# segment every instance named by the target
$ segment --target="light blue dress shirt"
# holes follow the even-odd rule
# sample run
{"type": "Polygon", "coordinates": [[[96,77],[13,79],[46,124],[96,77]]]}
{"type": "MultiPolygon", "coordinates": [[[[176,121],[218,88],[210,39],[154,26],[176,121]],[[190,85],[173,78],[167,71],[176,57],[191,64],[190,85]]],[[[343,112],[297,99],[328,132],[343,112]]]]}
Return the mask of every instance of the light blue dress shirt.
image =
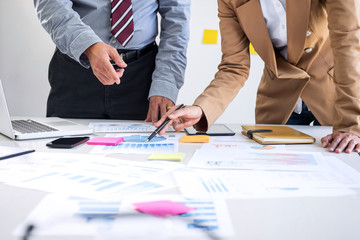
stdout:
{"type": "MultiPolygon", "coordinates": [[[[156,57],[156,66],[153,76],[149,97],[154,96],[161,96],[169,98],[175,103],[180,89],[184,82],[184,76],[186,64],[186,53],[189,36],[190,0],[132,0],[133,7],[134,29],[134,35],[132,39],[125,48],[128,49],[139,49],[150,43],[154,42],[158,34],[158,25],[157,12],[161,17],[159,51],[156,57]]],[[[125,49],[111,34],[110,12],[111,4],[111,0],[34,0],[34,4],[40,21],[42,25],[49,34],[60,51],[78,62],[85,67],[90,67],[87,57],[83,54],[86,49],[95,43],[100,42],[106,43],[118,49],[125,49]]]]}

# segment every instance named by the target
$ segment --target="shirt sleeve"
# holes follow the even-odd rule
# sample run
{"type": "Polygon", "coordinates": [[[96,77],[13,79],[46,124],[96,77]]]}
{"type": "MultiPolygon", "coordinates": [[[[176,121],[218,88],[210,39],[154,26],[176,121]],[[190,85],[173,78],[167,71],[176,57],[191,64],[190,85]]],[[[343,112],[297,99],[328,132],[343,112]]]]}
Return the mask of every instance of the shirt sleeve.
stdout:
{"type": "Polygon", "coordinates": [[[189,36],[190,4],[190,0],[159,0],[159,11],[161,18],[161,27],[159,48],[156,58],[156,66],[152,78],[152,82],[149,94],[149,98],[153,96],[160,96],[168,98],[175,103],[177,98],[179,89],[181,88],[184,82],[184,77],[187,59],[186,58],[186,53],[189,36]]]}
{"type": "Polygon", "coordinates": [[[83,53],[86,49],[95,43],[102,42],[92,29],[82,21],[78,13],[72,9],[73,3],[69,0],[34,0],[34,5],[41,24],[50,35],[53,41],[59,50],[73,59],[77,61],[83,66],[88,68],[90,65],[87,58],[83,53]]]}

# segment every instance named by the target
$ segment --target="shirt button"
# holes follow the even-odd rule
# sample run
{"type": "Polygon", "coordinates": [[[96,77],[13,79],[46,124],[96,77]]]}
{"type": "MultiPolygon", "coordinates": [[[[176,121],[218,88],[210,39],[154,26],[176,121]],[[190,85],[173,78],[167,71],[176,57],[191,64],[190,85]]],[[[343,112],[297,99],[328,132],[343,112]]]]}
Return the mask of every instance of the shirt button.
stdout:
{"type": "Polygon", "coordinates": [[[311,31],[309,30],[307,30],[306,35],[306,37],[309,37],[311,35],[311,31]]]}
{"type": "Polygon", "coordinates": [[[312,52],[313,49],[311,48],[307,48],[306,47],[305,52],[308,53],[312,52]]]}
{"type": "Polygon", "coordinates": [[[117,41],[116,40],[112,40],[112,44],[116,44],[117,41]]]}

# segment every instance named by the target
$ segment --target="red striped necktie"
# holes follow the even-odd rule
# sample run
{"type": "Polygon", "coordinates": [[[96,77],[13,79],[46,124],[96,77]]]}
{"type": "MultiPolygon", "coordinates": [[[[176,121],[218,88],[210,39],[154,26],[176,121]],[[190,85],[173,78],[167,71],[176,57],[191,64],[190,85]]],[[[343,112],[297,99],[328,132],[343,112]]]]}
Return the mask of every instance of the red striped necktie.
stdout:
{"type": "Polygon", "coordinates": [[[111,0],[111,32],[116,39],[124,46],[126,46],[132,38],[133,37],[134,29],[133,16],[132,5],[132,1],[130,0],[111,0]]]}

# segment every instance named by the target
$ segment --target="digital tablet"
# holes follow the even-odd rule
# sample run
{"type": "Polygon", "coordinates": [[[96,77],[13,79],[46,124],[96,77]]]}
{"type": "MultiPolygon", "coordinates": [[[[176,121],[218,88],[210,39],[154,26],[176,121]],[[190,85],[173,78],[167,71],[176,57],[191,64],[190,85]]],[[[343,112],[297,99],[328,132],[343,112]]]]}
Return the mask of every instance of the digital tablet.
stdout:
{"type": "Polygon", "coordinates": [[[192,127],[185,128],[186,133],[189,135],[201,135],[218,136],[231,136],[235,135],[235,132],[234,132],[224,124],[213,124],[208,130],[207,132],[203,132],[197,131],[192,127]]]}

